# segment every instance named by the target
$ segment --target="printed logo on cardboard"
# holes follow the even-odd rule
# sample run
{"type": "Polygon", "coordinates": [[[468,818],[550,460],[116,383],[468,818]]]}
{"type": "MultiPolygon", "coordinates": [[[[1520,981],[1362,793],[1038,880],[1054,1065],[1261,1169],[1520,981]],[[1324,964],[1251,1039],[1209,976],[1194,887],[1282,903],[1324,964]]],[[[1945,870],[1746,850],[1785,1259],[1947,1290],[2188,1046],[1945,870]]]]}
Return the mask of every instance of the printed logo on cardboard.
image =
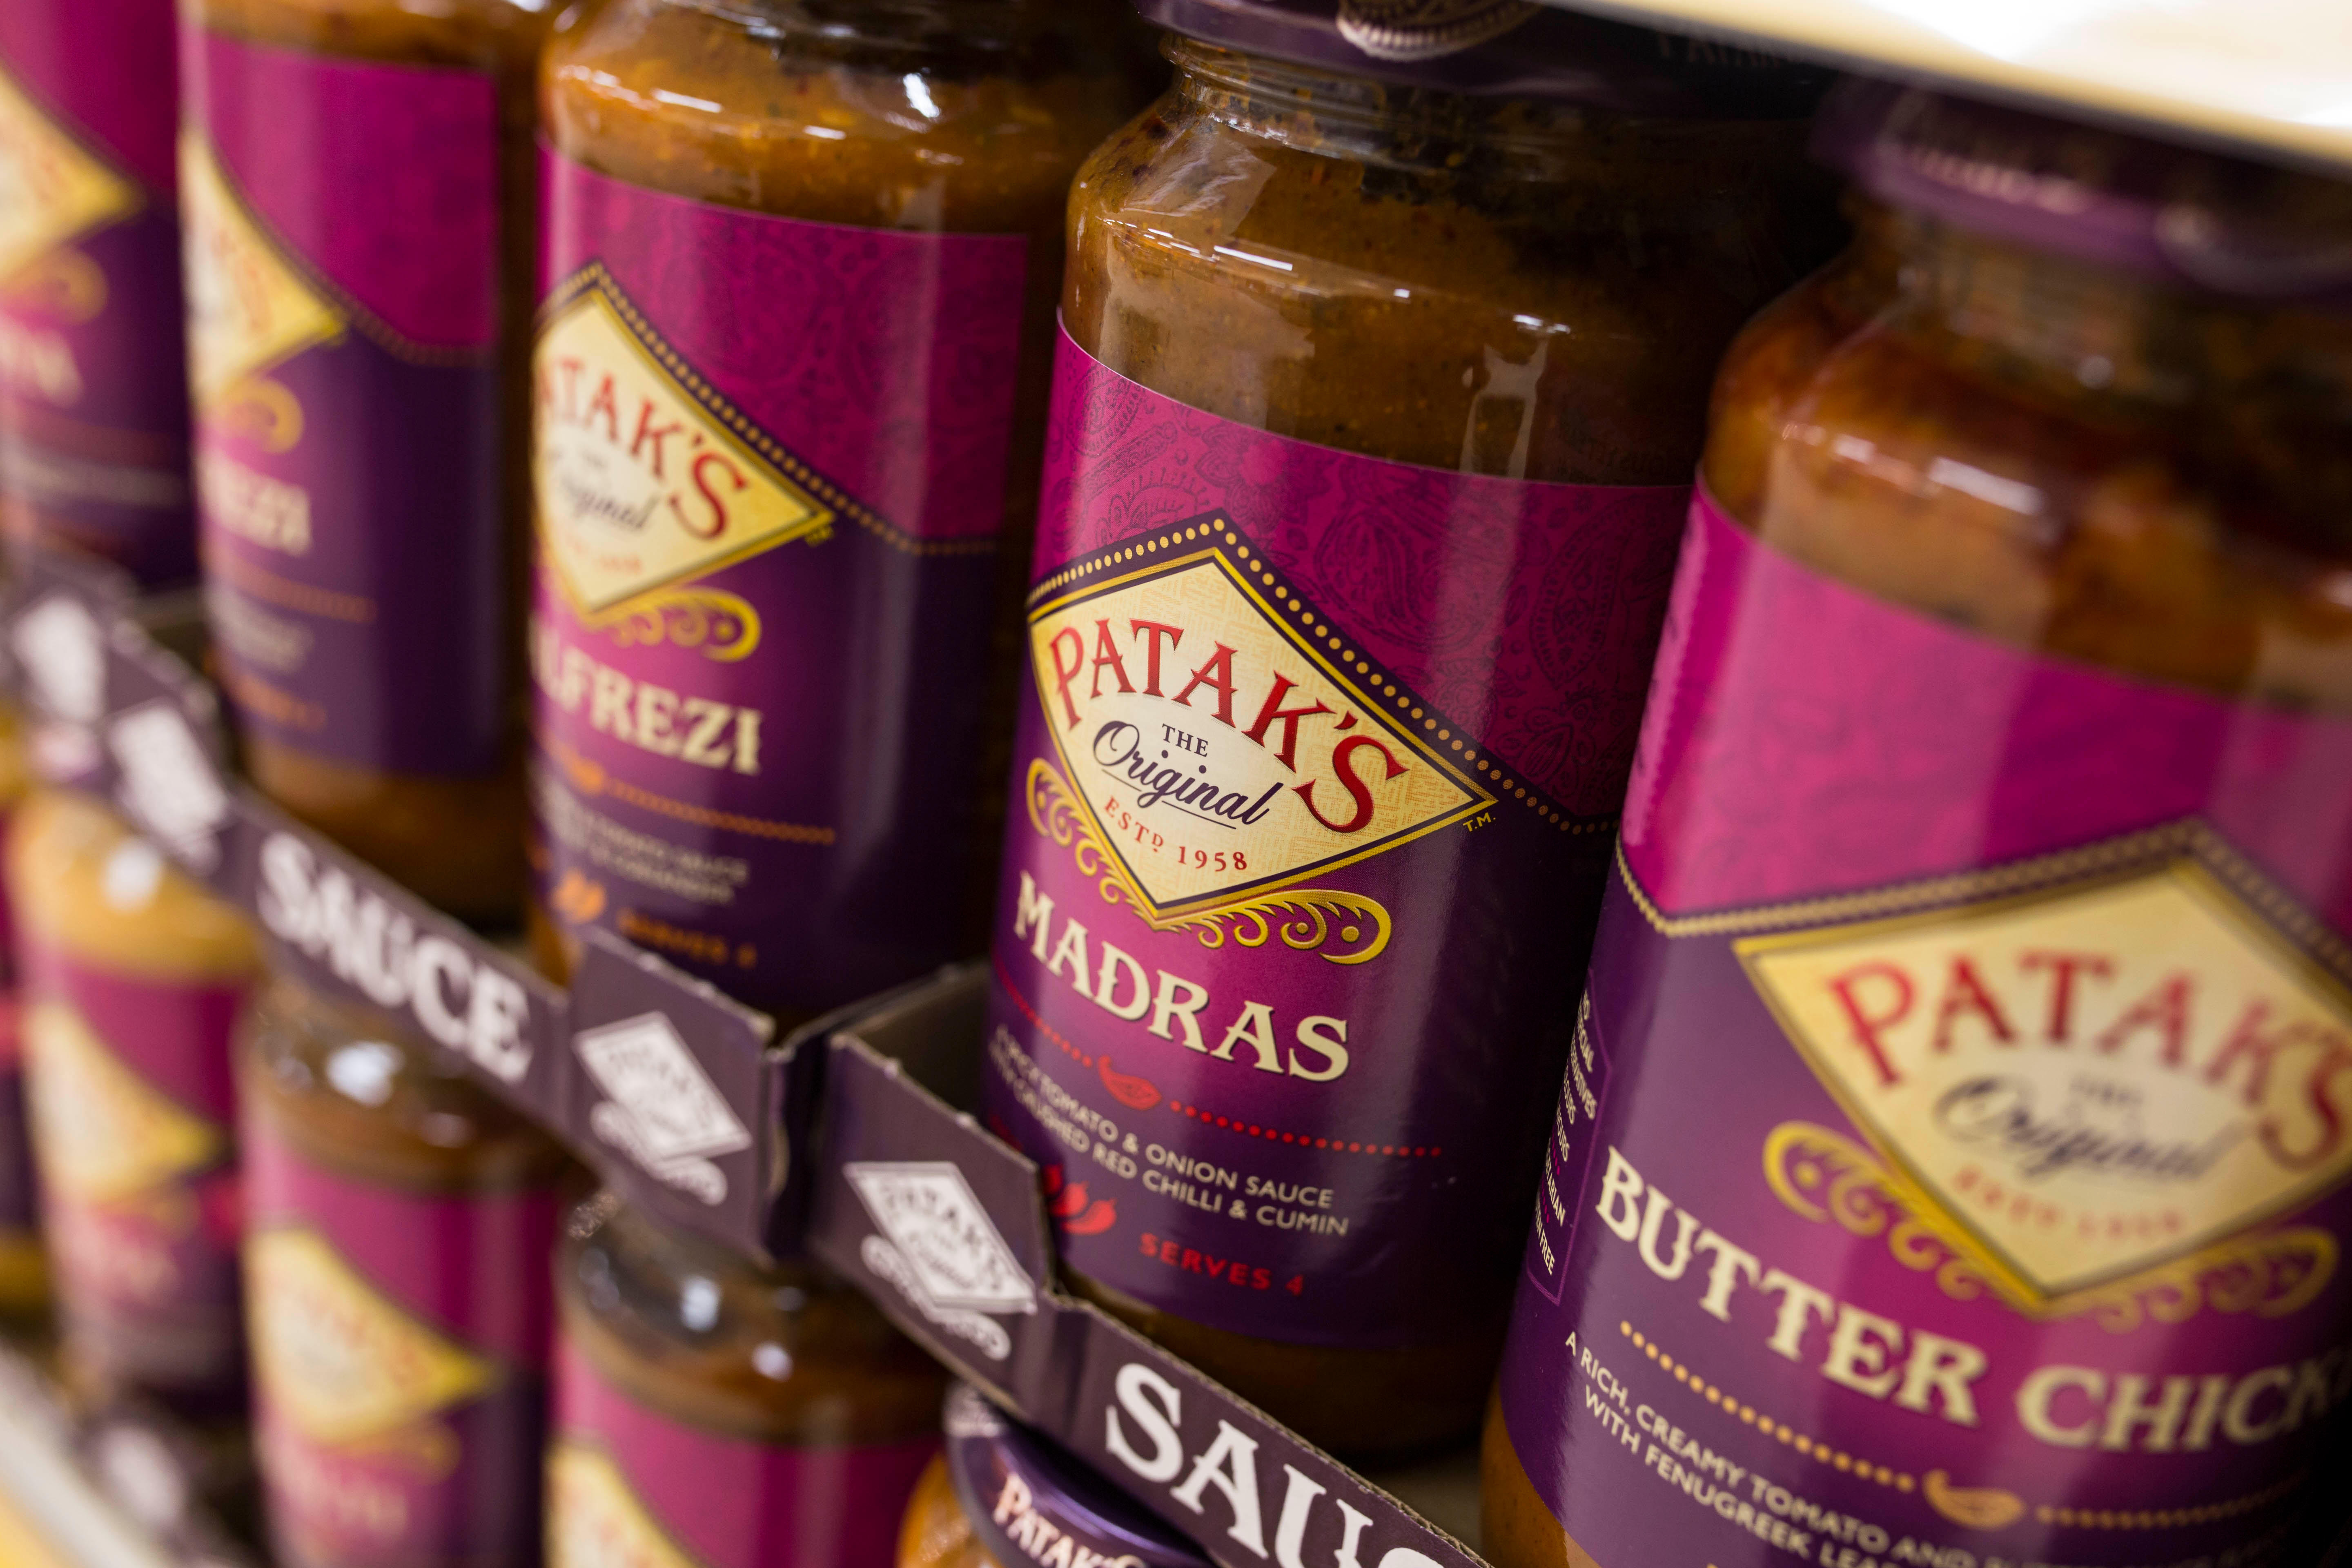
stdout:
{"type": "Polygon", "coordinates": [[[547,1534],[549,1568],[699,1568],[695,1559],[677,1545],[633,1489],[614,1461],[602,1448],[566,1437],[551,1447],[547,1463],[548,1506],[547,1534]]]}
{"type": "Polygon", "coordinates": [[[976,1344],[991,1359],[1003,1360],[1010,1354],[1011,1339],[991,1315],[1036,1311],[1035,1289],[959,1167],[950,1162],[863,1162],[845,1164],[842,1172],[877,1227],[861,1245],[860,1258],[868,1269],[898,1289],[929,1321],[976,1344]]]}
{"type": "Polygon", "coordinates": [[[246,1264],[257,1377],[270,1405],[307,1438],[322,1445],[347,1446],[385,1437],[483,1394],[497,1377],[497,1368],[404,1311],[352,1268],[324,1237],[305,1228],[259,1230],[246,1244],[246,1264]]]}
{"type": "MultiPolygon", "coordinates": [[[[835,514],[812,492],[814,477],[693,372],[598,267],[572,282],[542,326],[535,354],[538,411],[534,478],[540,543],[565,595],[591,623],[641,596],[680,586],[743,559],[793,541],[826,537],[835,514]]],[[[719,634],[728,657],[741,658],[758,639],[756,617],[719,634]]],[[[724,595],[705,608],[727,618],[751,613],[742,601],[724,595]]]]}
{"type": "Polygon", "coordinates": [[[2334,1246],[2295,1231],[2248,1237],[2249,1230],[2337,1186],[2352,1165],[2352,992],[2254,912],[2240,891],[2267,894],[2221,850],[2219,871],[2193,855],[2092,881],[1917,914],[1740,940],[1734,948],[1783,1028],[1885,1162],[1828,1131],[1791,1122],[1776,1131],[1766,1172],[1792,1207],[1834,1212],[1840,1183],[1890,1198],[2014,1304],[2030,1312],[2067,1312],[2148,1285],[2150,1270],[2240,1266],[2261,1279],[2265,1313],[2291,1310],[2316,1293],[2333,1269],[2334,1246]]]}
{"type": "Polygon", "coordinates": [[[1335,962],[1364,962],[1386,945],[1390,913],[1370,899],[1303,886],[1320,875],[1383,853],[1477,814],[1494,803],[1463,760],[1476,753],[1466,739],[1381,678],[1343,633],[1278,578],[1225,519],[1211,514],[1049,577],[1031,602],[1030,639],[1035,679],[1059,764],[1033,764],[1025,791],[1033,824],[1078,852],[1082,870],[1103,870],[1106,896],[1125,899],[1156,930],[1272,913],[1321,921],[1335,962]]]}
{"type": "Polygon", "coordinates": [[[62,1194],[90,1204],[116,1203],[150,1192],[215,1163],[225,1150],[223,1131],[185,1110],[120,1059],[76,1010],[58,1002],[41,1002],[25,1015],[23,1040],[28,1068],[26,1076],[43,1179],[62,1194]]]}
{"type": "MultiPolygon", "coordinates": [[[[0,289],[14,295],[26,291],[26,269],[78,237],[137,210],[143,200],[137,186],[80,145],[66,130],[55,123],[5,71],[0,71],[0,289]]],[[[104,280],[94,267],[88,269],[99,293],[87,310],[68,312],[75,319],[85,319],[103,303],[104,280]]],[[[53,290],[44,287],[37,291],[47,298],[53,290]]]]}
{"type": "Polygon", "coordinates": [[[713,1206],[725,1199],[727,1178],[711,1160],[751,1146],[751,1137],[666,1015],[650,1013],[583,1032],[574,1037],[573,1048],[594,1082],[608,1098],[591,1110],[590,1126],[601,1140],[623,1151],[655,1176],[713,1206]]]}
{"type": "Polygon", "coordinates": [[[188,360],[194,401],[209,408],[234,391],[251,409],[240,408],[239,418],[271,450],[286,450],[299,437],[300,413],[281,387],[240,387],[241,384],[311,346],[334,341],[345,331],[344,315],[311,285],[273,240],[234,189],[206,139],[194,130],[184,132],[178,147],[189,324],[188,360]]]}

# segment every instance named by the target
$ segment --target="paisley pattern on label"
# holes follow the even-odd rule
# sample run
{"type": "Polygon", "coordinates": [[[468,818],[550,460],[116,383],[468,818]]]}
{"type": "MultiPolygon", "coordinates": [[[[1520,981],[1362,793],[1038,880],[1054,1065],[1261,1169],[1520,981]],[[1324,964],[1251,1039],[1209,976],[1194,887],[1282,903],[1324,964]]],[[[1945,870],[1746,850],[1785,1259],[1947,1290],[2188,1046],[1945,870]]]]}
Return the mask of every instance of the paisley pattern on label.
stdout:
{"type": "Polygon", "coordinates": [[[1559,1103],[1500,1388],[1508,1438],[1544,1505],[1602,1567],[1702,1558],[1727,1568],[1781,1560],[2107,1564],[2281,1562],[2315,1444],[2351,1390],[2352,1284],[2341,1264],[2352,1161],[2352,957],[2341,863],[2352,723],[2231,704],[1995,645],[1822,577],[1759,544],[1702,495],[1695,504],[1570,1078],[1559,1103]],[[1805,714],[1802,746],[1759,723],[1805,714]]]}
{"type": "Polygon", "coordinates": [[[498,767],[509,730],[509,522],[502,488],[510,396],[498,364],[500,317],[499,125],[495,84],[487,74],[457,68],[377,65],[263,47],[196,29],[185,46],[190,110],[180,150],[189,291],[190,382],[197,416],[196,479],[210,612],[225,688],[247,723],[281,745],[408,775],[480,775],[498,767]]]}
{"type": "Polygon", "coordinates": [[[265,1114],[254,1114],[246,1132],[253,1227],[244,1254],[257,1392],[260,1467],[272,1529],[283,1556],[293,1562],[393,1566],[424,1561],[528,1562],[540,1532],[535,1478],[544,1433],[545,1362],[552,1302],[544,1258],[552,1244],[557,1204],[551,1191],[455,1196],[415,1194],[334,1173],[296,1152],[265,1114]]]}
{"type": "Polygon", "coordinates": [[[984,1104],[991,1124],[1044,1163],[1070,1267],[1151,1306],[1233,1331],[1299,1342],[1377,1346],[1421,1343],[1501,1320],[1522,1235],[1510,1216],[1538,1163],[1545,1092],[1565,1054],[1570,970],[1589,940],[1685,489],[1528,484],[1388,463],[1276,437],[1189,408],[1117,375],[1062,338],[998,922],[984,1104]]]}
{"type": "Polygon", "coordinates": [[[547,1459],[549,1568],[760,1568],[783,1562],[813,1568],[864,1568],[893,1560],[900,1521],[917,1479],[940,1446],[935,1436],[893,1444],[790,1446],[751,1440],[675,1420],[629,1398],[603,1377],[579,1351],[566,1344],[559,1352],[557,1438],[547,1459]]]}
{"type": "Polygon", "coordinates": [[[112,560],[152,586],[181,583],[194,574],[194,537],[187,479],[188,424],[184,391],[179,242],[169,148],[175,98],[169,0],[25,0],[0,16],[0,527],[14,544],[62,545],[112,560]]]}
{"type": "Polygon", "coordinates": [[[604,176],[550,152],[544,161],[546,228],[533,469],[539,553],[531,647],[542,903],[562,926],[609,928],[758,1005],[811,1012],[883,988],[953,957],[968,941],[961,886],[972,878],[988,634],[1019,351],[1026,242],[1017,237],[877,231],[767,216],[663,195],[604,176]]]}
{"type": "Polygon", "coordinates": [[[24,1047],[26,1098],[46,1235],[57,1275],[58,1303],[68,1337],[109,1371],[172,1395],[238,1397],[245,1381],[236,1258],[240,1217],[239,1170],[231,1126],[230,1036],[242,995],[240,990],[137,981],[91,969],[37,940],[20,946],[25,973],[24,1047]]]}

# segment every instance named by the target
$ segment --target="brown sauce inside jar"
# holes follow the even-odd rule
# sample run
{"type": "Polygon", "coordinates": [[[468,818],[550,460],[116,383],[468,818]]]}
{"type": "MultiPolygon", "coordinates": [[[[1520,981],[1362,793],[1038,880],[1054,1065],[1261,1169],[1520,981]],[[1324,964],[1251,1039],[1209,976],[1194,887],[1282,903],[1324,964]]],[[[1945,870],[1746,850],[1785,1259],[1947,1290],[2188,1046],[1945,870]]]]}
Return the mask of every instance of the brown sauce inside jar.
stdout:
{"type": "Polygon", "coordinates": [[[593,1374],[631,1402],[698,1430],[783,1448],[900,1444],[933,1433],[947,1373],[889,1323],[859,1291],[811,1262],[789,1259],[767,1266],[657,1225],[604,1192],[573,1210],[562,1245],[557,1279],[564,1342],[593,1374]]]}
{"type": "MultiPolygon", "coordinates": [[[[509,648],[507,661],[519,699],[524,574],[529,524],[530,361],[537,265],[536,69],[551,8],[522,0],[458,0],[423,9],[390,0],[199,0],[188,9],[191,24],[223,37],[352,63],[455,68],[487,73],[495,84],[499,110],[500,451],[499,525],[507,534],[509,648]]],[[[520,909],[523,881],[524,810],[519,706],[500,771],[489,777],[396,773],[311,751],[257,731],[246,734],[242,758],[252,782],[272,799],[436,905],[471,921],[496,924],[511,921],[520,909]]]]}
{"type": "MultiPolygon", "coordinates": [[[[1826,248],[1834,229],[1801,174],[1801,122],[1675,120],[1397,86],[1177,39],[1178,87],[1090,159],[1074,192],[1064,325],[1079,347],[1114,371],[1193,407],[1273,433],[1382,459],[1517,479],[1604,485],[1684,483],[1701,446],[1709,382],[1723,347],[1748,317],[1826,248]]],[[[1428,1451],[1472,1433],[1504,1329],[1504,1306],[1439,1342],[1376,1349],[1289,1343],[1192,1322],[1080,1276],[1074,1288],[1330,1449],[1376,1458],[1428,1451]]]]}

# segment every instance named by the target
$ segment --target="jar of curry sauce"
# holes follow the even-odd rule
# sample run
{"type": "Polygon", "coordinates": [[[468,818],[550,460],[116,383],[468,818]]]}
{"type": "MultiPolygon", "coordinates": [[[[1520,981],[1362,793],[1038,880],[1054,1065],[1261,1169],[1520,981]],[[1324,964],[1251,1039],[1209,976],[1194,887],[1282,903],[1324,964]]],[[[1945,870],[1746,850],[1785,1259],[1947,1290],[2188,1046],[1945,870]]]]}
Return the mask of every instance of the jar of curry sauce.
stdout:
{"type": "Polygon", "coordinates": [[[1687,531],[1486,1447],[1484,1550],[1500,1568],[1817,1561],[2284,1563],[2336,1459],[2352,1321],[2342,1241],[2352,1224],[2352,187],[1916,90],[1853,85],[1824,114],[1820,146],[1874,206],[1861,250],[1763,317],[1730,354],[1687,531]]]}
{"type": "Polygon", "coordinates": [[[803,1259],[764,1265],[654,1223],[607,1191],[572,1211],[557,1270],[562,1319],[553,1448],[547,1462],[550,1568],[597,1568],[605,1563],[691,1562],[708,1568],[866,1568],[887,1562],[909,1494],[940,1447],[937,1414],[946,1374],[853,1288],[803,1259]]]}
{"type": "Polygon", "coordinates": [[[1024,1568],[1024,1564],[1118,1564],[1122,1568],[1207,1568],[1207,1554],[1050,1439],[1003,1415],[970,1385],[958,1383],[949,1393],[943,1412],[944,1450],[924,1471],[907,1510],[898,1546],[897,1568],[1024,1568]]]}
{"type": "Polygon", "coordinates": [[[550,49],[545,75],[547,235],[538,363],[535,798],[541,961],[562,973],[586,927],[608,928],[762,1007],[801,1016],[898,983],[976,946],[1003,764],[982,715],[1010,703],[1011,610],[1034,507],[1068,179],[1087,151],[1141,102],[1129,18],[1109,0],[916,0],[881,7],[814,0],[614,0],[569,19],[550,49]]]}
{"type": "Polygon", "coordinates": [[[1045,1165],[1064,1259],[1077,1289],[1328,1448],[1387,1458],[1467,1436],[1493,1372],[1573,994],[1598,905],[1716,363],[1738,324],[1826,251],[1834,218],[1799,174],[1815,78],[1773,62],[1528,5],[1447,7],[1151,0],[1143,14],[1173,29],[1174,89],[1091,159],[1077,181],[1001,891],[984,1101],[991,1123],[1045,1165]]]}
{"type": "Polygon", "coordinates": [[[521,903],[520,552],[526,531],[530,339],[535,248],[534,71],[550,0],[457,0],[424,7],[386,0],[195,0],[183,10],[187,129],[182,145],[199,507],[216,670],[243,728],[249,776],[266,795],[438,906],[476,922],[513,919],[521,903]]]}
{"type": "MultiPolygon", "coordinates": [[[[38,1189],[25,1099],[21,1002],[16,926],[0,882],[0,1323],[21,1322],[37,1316],[48,1304],[48,1274],[39,1233],[38,1189]]],[[[0,703],[0,857],[4,857],[30,782],[24,720],[14,704],[0,703]]]]}
{"type": "Polygon", "coordinates": [[[112,561],[151,588],[188,583],[197,574],[192,505],[174,144],[177,101],[171,0],[14,0],[0,11],[0,532],[12,551],[60,547],[112,561]]]}
{"type": "Polygon", "coordinates": [[[65,791],[39,790],[17,811],[7,834],[7,886],[20,970],[25,1088],[58,1315],[69,1370],[96,1395],[142,1393],[196,1420],[229,1415],[244,1406],[246,1374],[237,1263],[241,1205],[231,1050],[233,1030],[258,963],[257,938],[243,915],[201,889],[95,800],[65,791]]]}
{"type": "Polygon", "coordinates": [[[292,1568],[435,1568],[538,1561],[552,1303],[552,1259],[566,1156],[550,1138],[470,1079],[454,1059],[386,1017],[349,1008],[282,974],[257,996],[241,1035],[247,1217],[243,1258],[255,1374],[257,1459],[265,1513],[277,1560],[292,1568]]]}

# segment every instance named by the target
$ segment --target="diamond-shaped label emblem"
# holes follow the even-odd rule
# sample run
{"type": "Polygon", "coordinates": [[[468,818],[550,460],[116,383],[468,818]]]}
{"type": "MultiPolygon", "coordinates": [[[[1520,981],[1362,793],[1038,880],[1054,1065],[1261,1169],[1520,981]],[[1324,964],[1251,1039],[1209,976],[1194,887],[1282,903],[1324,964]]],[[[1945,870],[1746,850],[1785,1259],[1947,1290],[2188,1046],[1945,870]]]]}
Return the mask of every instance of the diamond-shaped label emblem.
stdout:
{"type": "Polygon", "coordinates": [[[1909,1206],[1974,1258],[2012,1300],[2037,1309],[2190,1256],[2309,1201],[2352,1174],[2352,1129],[2334,1108],[2352,1101],[2352,992],[2263,920],[2200,860],[2186,856],[2132,874],[1902,918],[1742,940],[1735,946],[1752,981],[1807,1061],[1908,1186],[1909,1206]]]}
{"type": "Polygon", "coordinates": [[[0,287],[37,258],[92,230],[137,210],[142,199],[137,187],[89,153],[40,108],[6,72],[0,70],[0,287]]]}
{"type": "Polygon", "coordinates": [[[179,143],[183,236],[188,309],[188,348],[193,395],[199,406],[210,405],[239,383],[309,348],[341,337],[345,326],[343,315],[315,289],[272,240],[233,188],[208,142],[197,132],[185,131],[179,143]]]}
{"type": "Polygon", "coordinates": [[[132,1197],[210,1164],[224,1150],[221,1131],[182,1108],[120,1058],[75,1008],[47,1001],[29,1009],[24,1023],[24,1046],[34,1070],[26,1074],[44,1178],[59,1191],[88,1203],[112,1203],[132,1197]]]}
{"type": "Polygon", "coordinates": [[[650,1013],[584,1032],[574,1037],[574,1050],[596,1084],[634,1125],[636,1144],[656,1162],[721,1155],[750,1146],[751,1136],[666,1015],[650,1013]]]}
{"type": "Polygon", "coordinates": [[[247,1239],[245,1256],[257,1373],[268,1401],[304,1436],[323,1445],[349,1444],[381,1436],[474,1398],[493,1382],[497,1369],[388,1300],[321,1237],[307,1228],[262,1228],[247,1239]]]}
{"type": "Polygon", "coordinates": [[[884,1238],[893,1244],[931,1306],[983,1312],[1028,1312],[1035,1310],[1035,1289],[959,1168],[949,1162],[868,1162],[848,1163],[842,1170],[884,1238]]]}
{"type": "Polygon", "coordinates": [[[543,324],[536,351],[535,498],[541,546],[567,595],[590,616],[655,589],[687,582],[789,542],[826,533],[835,515],[786,469],[793,461],[689,369],[614,284],[596,271],[543,324]]]}
{"type": "Polygon", "coordinates": [[[1169,529],[1119,553],[1135,560],[1048,590],[1030,608],[1030,649],[1039,697],[1063,773],[1153,919],[1171,921],[1239,902],[1384,852],[1470,816],[1494,804],[1464,763],[1456,731],[1366,681],[1370,667],[1310,603],[1267,587],[1261,559],[1221,517],[1169,529]]]}
{"type": "Polygon", "coordinates": [[[561,1437],[550,1450],[547,1462],[547,1568],[698,1568],[695,1559],[680,1549],[639,1498],[612,1457],[600,1447],[572,1436],[561,1437]]]}

